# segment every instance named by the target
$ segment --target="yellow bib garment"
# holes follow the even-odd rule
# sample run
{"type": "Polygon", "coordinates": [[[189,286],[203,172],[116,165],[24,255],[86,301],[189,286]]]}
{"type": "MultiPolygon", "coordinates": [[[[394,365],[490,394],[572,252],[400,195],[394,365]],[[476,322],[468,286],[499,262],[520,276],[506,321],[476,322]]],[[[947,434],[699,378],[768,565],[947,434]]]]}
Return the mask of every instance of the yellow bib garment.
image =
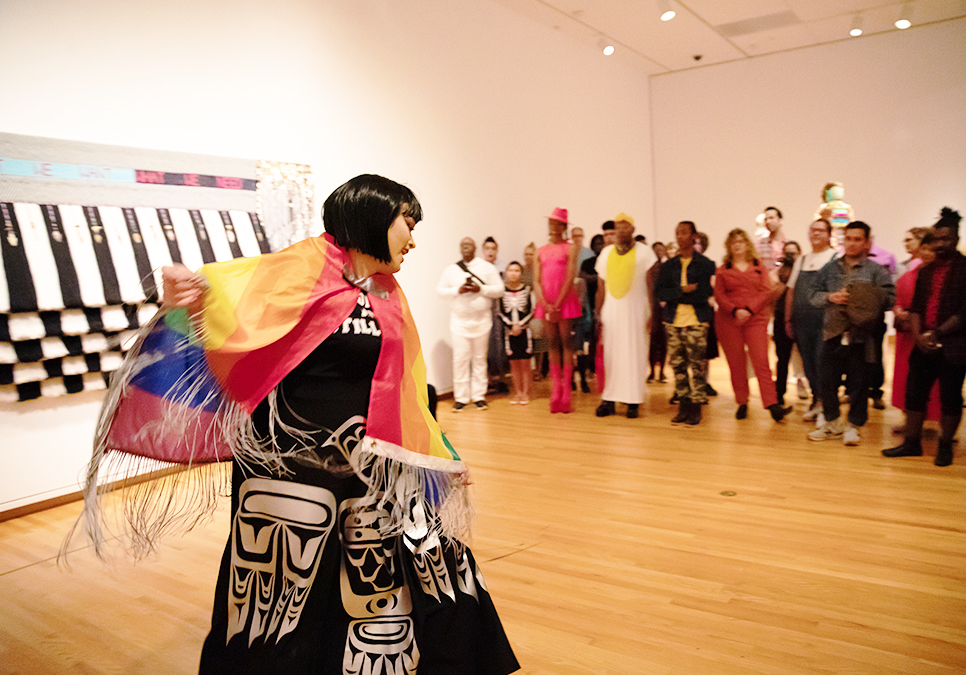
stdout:
{"type": "Polygon", "coordinates": [[[622,255],[618,253],[615,244],[608,257],[607,262],[606,291],[616,299],[621,299],[630,291],[633,283],[636,263],[636,247],[632,246],[628,252],[622,255]]]}

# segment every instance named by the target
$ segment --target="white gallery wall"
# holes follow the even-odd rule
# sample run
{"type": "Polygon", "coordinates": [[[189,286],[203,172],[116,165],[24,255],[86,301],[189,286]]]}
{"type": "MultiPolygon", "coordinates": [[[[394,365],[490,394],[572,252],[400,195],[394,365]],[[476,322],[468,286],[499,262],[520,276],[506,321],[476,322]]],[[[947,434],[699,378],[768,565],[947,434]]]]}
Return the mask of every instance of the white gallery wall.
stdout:
{"type": "MultiPolygon", "coordinates": [[[[457,259],[460,238],[496,236],[504,261],[521,256],[525,243],[546,241],[546,216],[555,205],[569,208],[574,222],[592,230],[621,210],[637,215],[640,230],[650,236],[652,207],[647,79],[618,59],[608,59],[493,2],[477,0],[279,0],[269,3],[246,0],[172,0],[162,3],[120,0],[76,4],[51,0],[4,0],[0,5],[0,131],[129,146],[311,164],[316,174],[319,203],[336,186],[358,173],[377,172],[413,186],[423,203],[427,219],[416,228],[417,248],[409,254],[399,277],[416,317],[432,382],[445,392],[451,388],[448,307],[434,292],[442,267],[457,259]]],[[[0,406],[0,512],[75,490],[89,447],[100,396],[81,395],[0,406]]]]}
{"type": "MultiPolygon", "coordinates": [[[[415,187],[427,216],[416,230],[416,245],[399,276],[417,319],[431,379],[444,392],[451,387],[447,306],[434,292],[441,269],[456,258],[462,236],[497,237],[504,261],[520,256],[526,242],[545,240],[545,216],[554,205],[568,207],[575,222],[592,232],[621,209],[635,216],[644,235],[670,238],[675,221],[690,217],[711,234],[714,248],[732,226],[752,227],[754,217],[767,203],[782,206],[792,235],[809,220],[826,180],[841,180],[858,216],[881,228],[881,241],[895,250],[905,227],[930,223],[943,203],[966,209],[966,53],[966,20],[930,26],[647,79],[619,59],[609,59],[489,0],[280,0],[270,3],[240,0],[68,3],[55,0],[4,0],[0,5],[0,131],[148,148],[312,164],[317,177],[319,201],[345,179],[362,172],[378,172],[415,187]]],[[[0,512],[73,491],[87,455],[100,396],[83,395],[0,406],[0,512]]]]}
{"type": "Polygon", "coordinates": [[[903,232],[910,227],[932,225],[944,204],[966,213],[966,18],[951,22],[920,27],[650,78],[657,237],[671,239],[676,222],[689,218],[711,237],[711,256],[721,261],[725,234],[733,227],[755,229],[755,217],[768,204],[783,209],[787,236],[807,245],[806,231],[826,182],[841,181],[845,187],[845,200],[854,206],[856,217],[869,223],[879,242],[899,257],[903,232]]]}

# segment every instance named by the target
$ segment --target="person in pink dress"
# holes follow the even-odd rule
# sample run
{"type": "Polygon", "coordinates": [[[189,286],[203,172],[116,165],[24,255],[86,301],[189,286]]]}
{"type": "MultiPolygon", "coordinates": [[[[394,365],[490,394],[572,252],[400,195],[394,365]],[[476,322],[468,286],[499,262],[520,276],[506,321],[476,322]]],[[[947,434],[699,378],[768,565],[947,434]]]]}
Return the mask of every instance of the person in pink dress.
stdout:
{"type": "MultiPolygon", "coordinates": [[[[932,246],[933,234],[928,231],[921,240],[911,259],[906,265],[906,272],[896,281],[896,300],[894,308],[895,321],[894,326],[896,330],[894,372],[892,394],[892,405],[900,410],[905,411],[905,399],[906,385],[909,369],[909,360],[914,344],[909,321],[910,314],[909,309],[912,303],[917,278],[922,265],[931,262],[935,257],[932,246]]],[[[927,407],[926,420],[938,421],[940,416],[939,385],[937,381],[932,389],[927,407]]],[[[904,426],[893,427],[893,433],[900,434],[904,433],[904,426]]]]}
{"type": "Polygon", "coordinates": [[[548,218],[549,243],[539,248],[534,273],[534,291],[537,302],[535,317],[544,320],[549,341],[549,349],[551,384],[550,408],[552,413],[569,413],[571,409],[571,387],[573,364],[573,348],[571,335],[574,319],[580,317],[582,312],[574,285],[578,248],[566,239],[568,223],[568,210],[556,207],[548,218]]]}

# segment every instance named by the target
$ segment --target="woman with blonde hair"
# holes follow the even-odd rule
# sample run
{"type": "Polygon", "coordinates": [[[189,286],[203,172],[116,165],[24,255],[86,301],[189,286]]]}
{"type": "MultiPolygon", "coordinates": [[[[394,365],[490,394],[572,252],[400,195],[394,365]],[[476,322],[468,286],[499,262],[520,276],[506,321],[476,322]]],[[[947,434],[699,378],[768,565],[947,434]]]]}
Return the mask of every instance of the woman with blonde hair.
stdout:
{"type": "Polygon", "coordinates": [[[726,251],[723,263],[717,270],[714,294],[717,303],[716,326],[718,337],[727,360],[738,407],[736,419],[746,419],[749,390],[746,366],[746,347],[758,382],[762,403],[777,423],[783,420],[784,411],[778,400],[775,386],[769,366],[767,329],[771,306],[776,296],[768,271],[759,261],[749,236],[743,229],[733,229],[728,235],[725,244],[726,251]]]}
{"type": "Polygon", "coordinates": [[[527,286],[533,287],[533,270],[536,262],[537,248],[533,242],[529,242],[524,249],[524,262],[522,266],[522,270],[521,281],[527,286]]]}

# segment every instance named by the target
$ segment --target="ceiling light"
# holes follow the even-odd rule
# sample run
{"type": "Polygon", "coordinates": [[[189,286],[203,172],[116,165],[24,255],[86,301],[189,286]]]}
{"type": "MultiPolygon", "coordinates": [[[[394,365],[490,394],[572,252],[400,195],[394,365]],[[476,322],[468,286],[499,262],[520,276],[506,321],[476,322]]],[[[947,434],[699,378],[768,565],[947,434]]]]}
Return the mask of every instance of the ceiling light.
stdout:
{"type": "Polygon", "coordinates": [[[675,10],[671,7],[670,0],[658,0],[658,7],[660,14],[661,21],[668,21],[672,19],[676,16],[675,10]]]}
{"type": "Polygon", "coordinates": [[[908,28],[912,25],[911,20],[913,11],[912,2],[907,2],[903,4],[899,18],[895,23],[896,28],[903,30],[908,28]]]}
{"type": "Polygon", "coordinates": [[[616,49],[606,36],[602,36],[598,39],[597,44],[598,48],[602,50],[602,51],[605,56],[609,56],[613,54],[616,49]]]}
{"type": "Polygon", "coordinates": [[[855,37],[861,36],[863,33],[862,24],[863,26],[863,18],[861,14],[857,14],[852,21],[851,28],[849,32],[850,36],[855,37]]]}

